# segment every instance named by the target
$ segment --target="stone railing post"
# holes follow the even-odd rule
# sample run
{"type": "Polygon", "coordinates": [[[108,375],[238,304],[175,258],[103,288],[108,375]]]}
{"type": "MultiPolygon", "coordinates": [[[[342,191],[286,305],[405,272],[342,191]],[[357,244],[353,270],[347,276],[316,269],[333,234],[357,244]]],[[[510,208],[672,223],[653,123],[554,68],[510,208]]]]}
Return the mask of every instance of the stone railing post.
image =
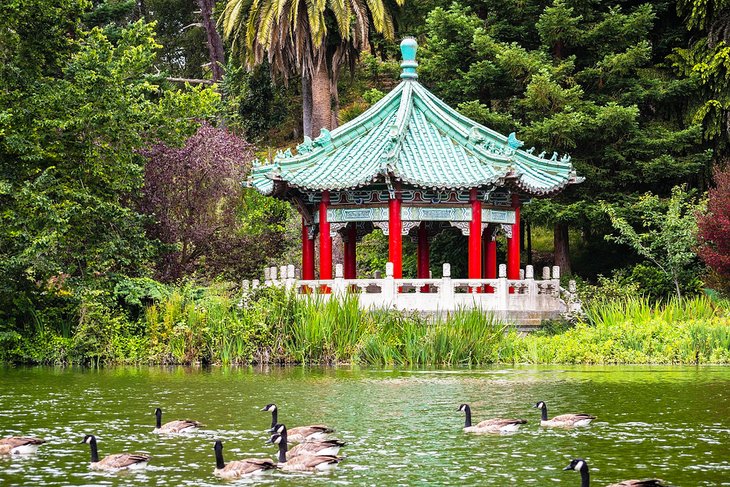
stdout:
{"type": "Polygon", "coordinates": [[[245,305],[247,300],[250,287],[249,286],[249,281],[247,280],[243,280],[241,284],[241,292],[239,301],[237,305],[239,309],[243,309],[245,305]]]}
{"type": "Polygon", "coordinates": [[[270,285],[271,277],[271,269],[270,267],[266,267],[265,269],[264,267],[264,284],[265,286],[269,286],[270,285]]]}
{"type": "Polygon", "coordinates": [[[560,267],[558,266],[553,266],[552,269],[552,278],[554,282],[554,293],[557,297],[558,296],[560,295],[560,267]]]}
{"type": "Polygon", "coordinates": [[[271,285],[277,285],[277,267],[273,265],[270,269],[269,273],[270,277],[271,285]]]}
{"type": "Polygon", "coordinates": [[[295,285],[296,280],[295,277],[295,270],[294,265],[289,264],[285,269],[286,273],[285,287],[288,290],[292,289],[295,285]]]}
{"type": "Polygon", "coordinates": [[[394,267],[392,262],[386,262],[386,276],[381,287],[383,303],[384,307],[388,307],[397,305],[397,290],[395,284],[393,275],[394,273],[394,267]]]}
{"type": "Polygon", "coordinates": [[[255,289],[259,287],[260,285],[260,281],[257,279],[253,279],[251,285],[252,289],[255,289]]]}
{"type": "Polygon", "coordinates": [[[538,289],[537,284],[534,279],[534,269],[532,265],[527,265],[525,269],[525,280],[527,285],[528,301],[528,306],[531,311],[536,309],[538,289]]]}
{"type": "Polygon", "coordinates": [[[444,263],[442,270],[442,278],[438,288],[439,298],[439,310],[451,310],[455,309],[455,294],[454,287],[451,276],[451,268],[449,263],[444,263]]]}
{"type": "Polygon", "coordinates": [[[333,287],[333,293],[336,297],[340,297],[344,296],[346,289],[344,278],[343,265],[339,262],[335,267],[335,277],[333,287]]]}
{"type": "Polygon", "coordinates": [[[500,264],[498,272],[498,280],[495,292],[496,292],[499,304],[498,307],[501,310],[508,310],[509,286],[507,276],[507,264],[500,264]]]}

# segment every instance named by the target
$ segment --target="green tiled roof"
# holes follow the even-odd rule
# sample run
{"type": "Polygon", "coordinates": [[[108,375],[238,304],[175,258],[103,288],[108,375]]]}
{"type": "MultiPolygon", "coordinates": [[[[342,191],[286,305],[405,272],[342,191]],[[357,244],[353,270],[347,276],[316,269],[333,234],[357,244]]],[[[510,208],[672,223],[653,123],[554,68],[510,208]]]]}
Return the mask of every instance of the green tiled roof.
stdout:
{"type": "Polygon", "coordinates": [[[581,182],[582,178],[577,177],[567,154],[559,159],[557,152],[547,159],[544,152],[538,155],[519,149],[522,144],[513,134],[504,136],[463,116],[433,95],[416,80],[415,60],[405,56],[415,55],[415,41],[407,40],[412,48],[411,54],[404,49],[403,80],[396,88],[358,117],[330,132],[324,129],[316,140],[307,139],[297,147],[297,153],[281,152],[267,164],[255,163],[248,183],[263,194],[274,194],[277,182],[304,191],[340,190],[365,186],[378,179],[401,181],[414,186],[433,189],[463,189],[512,184],[529,195],[547,195],[559,192],[568,184],[581,182]]]}

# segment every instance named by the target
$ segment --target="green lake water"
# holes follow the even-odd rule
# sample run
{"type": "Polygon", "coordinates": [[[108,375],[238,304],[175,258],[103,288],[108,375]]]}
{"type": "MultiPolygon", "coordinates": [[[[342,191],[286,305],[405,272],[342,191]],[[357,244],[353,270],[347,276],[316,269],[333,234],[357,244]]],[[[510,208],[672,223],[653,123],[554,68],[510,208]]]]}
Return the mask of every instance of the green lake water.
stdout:
{"type": "Polygon", "coordinates": [[[337,429],[336,436],[347,441],[344,460],[334,472],[322,474],[292,474],[277,472],[244,483],[287,485],[412,485],[579,486],[579,473],[561,471],[573,457],[584,457],[589,462],[595,486],[625,479],[657,476],[676,486],[730,486],[730,367],[496,367],[483,369],[403,370],[336,368],[115,368],[96,370],[40,368],[0,368],[0,436],[26,434],[47,439],[36,455],[19,458],[0,457],[0,485],[200,486],[229,484],[214,477],[213,440],[223,439],[226,460],[254,456],[275,457],[275,448],[265,443],[271,415],[259,410],[272,401],[280,406],[280,421],[292,426],[323,422],[337,429]],[[87,432],[97,435],[101,455],[126,451],[147,451],[153,456],[147,469],[136,473],[100,473],[89,470],[89,445],[77,444],[87,432]],[[475,422],[495,416],[528,418],[529,422],[515,435],[471,435],[462,433],[464,416],[456,410],[464,402],[471,404],[475,422]],[[590,427],[570,430],[540,428],[538,410],[530,408],[541,399],[548,404],[550,416],[581,411],[599,416],[590,427]],[[205,423],[204,430],[184,436],[164,437],[152,433],[155,408],[163,408],[163,422],[185,417],[205,423]]]}

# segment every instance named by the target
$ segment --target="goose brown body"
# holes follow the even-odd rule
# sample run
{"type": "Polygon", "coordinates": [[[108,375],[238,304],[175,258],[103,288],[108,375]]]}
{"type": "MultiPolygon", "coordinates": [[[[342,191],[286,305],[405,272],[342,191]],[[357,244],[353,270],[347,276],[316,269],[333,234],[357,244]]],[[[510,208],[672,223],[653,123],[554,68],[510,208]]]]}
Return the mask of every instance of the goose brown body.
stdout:
{"type": "Polygon", "coordinates": [[[347,443],[337,439],[317,440],[308,441],[299,444],[290,449],[288,447],[288,431],[285,425],[281,424],[276,424],[275,431],[280,437],[279,448],[285,452],[287,461],[295,457],[303,455],[331,455],[336,456],[339,452],[340,448],[347,443]]]}
{"type": "MultiPolygon", "coordinates": [[[[288,442],[302,442],[323,439],[330,433],[334,432],[334,429],[322,424],[317,424],[311,425],[290,428],[288,431],[288,442]]],[[[272,419],[270,431],[274,432],[278,422],[278,408],[276,404],[272,403],[261,409],[272,414],[272,419]]]]}
{"type": "Polygon", "coordinates": [[[177,434],[190,431],[203,425],[200,422],[192,420],[176,420],[168,422],[164,424],[161,423],[162,413],[161,409],[157,408],[155,411],[156,419],[156,427],[153,431],[154,433],[171,434],[177,434]]]}
{"type": "Polygon", "coordinates": [[[45,440],[33,437],[24,437],[13,436],[0,439],[0,455],[19,454],[25,454],[34,453],[41,444],[45,443],[45,440]]]}
{"type": "Polygon", "coordinates": [[[91,461],[90,468],[97,470],[103,470],[112,471],[125,469],[144,468],[151,457],[147,454],[143,453],[125,453],[111,454],[99,460],[96,437],[93,435],[86,435],[82,442],[90,445],[91,453],[91,461]]]}
{"type": "Polygon", "coordinates": [[[464,431],[470,433],[504,433],[517,431],[522,424],[526,424],[527,420],[521,419],[495,418],[482,421],[475,425],[472,425],[471,414],[471,410],[469,404],[461,404],[458,410],[465,413],[465,422],[464,431]]]}
{"type": "MultiPolygon", "coordinates": [[[[319,471],[332,469],[343,459],[335,455],[308,452],[299,454],[294,456],[288,455],[287,448],[286,437],[276,432],[268,442],[279,445],[278,468],[287,471],[319,471]]],[[[300,446],[309,444],[305,443],[300,446]]],[[[336,449],[339,450],[339,445],[336,449]]]]}
{"type": "Polygon", "coordinates": [[[592,422],[597,417],[592,415],[583,413],[571,414],[564,414],[548,419],[546,402],[540,401],[534,407],[541,410],[541,426],[550,427],[563,427],[568,428],[573,427],[586,426],[592,422]]]}
{"type": "Polygon", "coordinates": [[[224,462],[222,453],[223,447],[222,442],[219,440],[215,442],[214,448],[216,457],[216,468],[213,475],[226,479],[237,479],[243,477],[260,474],[277,468],[276,464],[272,461],[268,459],[263,459],[251,458],[238,460],[227,463],[224,462]]]}

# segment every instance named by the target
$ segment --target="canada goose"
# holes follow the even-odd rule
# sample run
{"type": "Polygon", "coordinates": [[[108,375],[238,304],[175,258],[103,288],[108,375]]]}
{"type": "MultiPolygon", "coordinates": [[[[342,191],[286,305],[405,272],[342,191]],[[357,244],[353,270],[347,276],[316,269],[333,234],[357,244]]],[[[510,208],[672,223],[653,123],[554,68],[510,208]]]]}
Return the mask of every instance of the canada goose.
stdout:
{"type": "Polygon", "coordinates": [[[96,439],[94,435],[86,435],[81,443],[86,443],[90,445],[91,451],[91,468],[98,470],[114,470],[142,468],[146,467],[151,455],[139,453],[122,453],[109,455],[100,460],[99,459],[96,439]]]}
{"type": "Polygon", "coordinates": [[[17,454],[31,454],[36,452],[39,445],[45,443],[45,440],[32,437],[18,437],[13,436],[0,439],[0,455],[17,454]]]}
{"type": "Polygon", "coordinates": [[[550,427],[568,427],[585,426],[591,423],[592,420],[596,419],[595,416],[583,413],[573,414],[567,414],[556,416],[552,419],[548,419],[546,402],[540,401],[533,407],[541,410],[542,415],[541,418],[541,426],[550,427]]]}
{"type": "Polygon", "coordinates": [[[162,411],[160,408],[156,408],[155,412],[156,418],[156,427],[153,431],[153,433],[171,434],[176,434],[185,432],[189,432],[203,425],[195,420],[176,420],[168,422],[163,425],[161,421],[162,419],[162,411]]]}
{"type": "MultiPolygon", "coordinates": [[[[562,470],[573,470],[581,472],[581,487],[589,487],[590,483],[590,477],[588,467],[588,465],[584,459],[573,459],[570,464],[562,470]]],[[[606,487],[665,487],[661,480],[655,479],[647,479],[645,480],[627,480],[612,484],[606,487]]]]}
{"type": "Polygon", "coordinates": [[[275,433],[268,442],[279,445],[279,462],[277,467],[285,471],[324,471],[333,469],[343,458],[331,455],[321,455],[303,454],[287,460],[286,453],[286,447],[282,448],[282,444],[285,445],[283,437],[279,434],[275,433]]]}
{"type": "Polygon", "coordinates": [[[260,459],[252,458],[233,461],[226,464],[223,458],[223,446],[221,440],[216,440],[214,447],[216,462],[216,467],[214,471],[214,475],[225,479],[236,479],[245,476],[259,474],[276,468],[276,464],[268,459],[260,459]]]}
{"type": "Polygon", "coordinates": [[[318,440],[308,441],[295,446],[290,451],[288,448],[288,432],[285,425],[278,423],[275,427],[275,432],[281,436],[281,440],[279,444],[279,457],[281,462],[285,458],[291,459],[297,456],[304,455],[325,455],[336,456],[341,447],[345,445],[345,442],[335,439],[318,440]]]}
{"type": "MultiPolygon", "coordinates": [[[[301,442],[320,439],[325,437],[329,433],[335,432],[334,430],[324,425],[308,425],[310,426],[305,426],[290,428],[288,431],[288,441],[293,442],[301,442]]],[[[273,403],[264,407],[261,411],[271,412],[272,416],[271,428],[270,431],[274,433],[278,417],[278,407],[273,403]]]]}
{"type": "Polygon", "coordinates": [[[465,422],[464,431],[470,433],[498,433],[513,432],[518,430],[522,424],[526,424],[528,422],[523,419],[511,419],[495,418],[482,421],[476,425],[472,426],[471,411],[469,404],[461,404],[458,410],[459,411],[465,412],[465,422]]]}

